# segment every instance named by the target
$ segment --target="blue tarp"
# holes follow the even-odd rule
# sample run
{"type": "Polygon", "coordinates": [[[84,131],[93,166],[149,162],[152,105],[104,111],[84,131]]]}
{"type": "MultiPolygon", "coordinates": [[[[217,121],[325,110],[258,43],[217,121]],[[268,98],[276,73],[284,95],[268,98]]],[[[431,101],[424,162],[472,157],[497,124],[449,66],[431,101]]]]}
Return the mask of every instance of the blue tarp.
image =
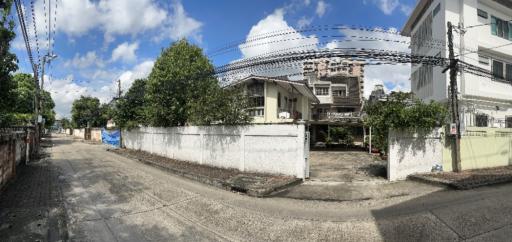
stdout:
{"type": "Polygon", "coordinates": [[[119,147],[120,137],[120,132],[119,130],[111,131],[104,129],[102,129],[101,133],[102,139],[102,143],[110,145],[115,147],[119,147]]]}

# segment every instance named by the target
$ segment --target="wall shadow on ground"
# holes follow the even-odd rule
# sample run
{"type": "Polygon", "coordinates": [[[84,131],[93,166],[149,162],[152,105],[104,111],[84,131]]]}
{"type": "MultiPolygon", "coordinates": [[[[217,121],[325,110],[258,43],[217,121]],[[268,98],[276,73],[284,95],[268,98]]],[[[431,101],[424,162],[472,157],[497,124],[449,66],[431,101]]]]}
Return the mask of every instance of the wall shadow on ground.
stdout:
{"type": "Polygon", "coordinates": [[[502,228],[510,223],[508,211],[503,204],[510,204],[512,188],[509,184],[495,187],[484,187],[468,191],[443,190],[431,193],[381,209],[372,210],[372,214],[381,235],[384,241],[458,241],[483,235],[487,232],[502,228]],[[489,199],[488,203],[483,199],[489,199]]]}

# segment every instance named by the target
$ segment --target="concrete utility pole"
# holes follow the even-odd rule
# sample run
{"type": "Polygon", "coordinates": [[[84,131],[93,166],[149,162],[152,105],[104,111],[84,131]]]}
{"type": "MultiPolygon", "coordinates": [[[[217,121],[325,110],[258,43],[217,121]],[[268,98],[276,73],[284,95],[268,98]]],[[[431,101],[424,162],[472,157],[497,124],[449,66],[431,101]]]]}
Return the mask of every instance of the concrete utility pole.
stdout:
{"type": "MultiPolygon", "coordinates": [[[[117,102],[118,101],[121,99],[122,93],[121,86],[121,82],[119,78],[118,81],[118,98],[117,102]]],[[[119,129],[119,148],[122,148],[122,131],[120,126],[119,129]]]]}
{"type": "Polygon", "coordinates": [[[447,32],[448,38],[449,58],[450,60],[449,66],[442,72],[446,72],[449,68],[450,80],[450,88],[452,119],[456,126],[456,133],[454,136],[452,150],[452,159],[453,169],[456,173],[461,171],[460,145],[461,134],[460,133],[460,125],[458,105],[457,88],[457,72],[458,60],[455,59],[454,49],[453,42],[453,26],[451,22],[448,22],[447,24],[448,30],[447,32]]]}
{"type": "MultiPolygon", "coordinates": [[[[39,150],[40,146],[39,145],[40,141],[39,120],[39,114],[40,116],[39,107],[39,96],[40,92],[39,87],[39,80],[37,71],[34,71],[35,92],[34,95],[34,114],[35,112],[34,133],[35,137],[34,148],[36,152],[35,156],[38,157],[39,155],[39,150]]],[[[34,64],[34,70],[38,70],[36,69],[38,68],[36,64],[34,64]]]]}

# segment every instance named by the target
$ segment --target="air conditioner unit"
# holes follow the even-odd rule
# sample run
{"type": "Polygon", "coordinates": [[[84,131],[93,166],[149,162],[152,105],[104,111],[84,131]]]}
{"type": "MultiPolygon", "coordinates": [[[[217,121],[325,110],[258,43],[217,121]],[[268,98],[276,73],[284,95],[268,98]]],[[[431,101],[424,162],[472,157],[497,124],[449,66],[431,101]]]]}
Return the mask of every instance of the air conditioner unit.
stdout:
{"type": "Polygon", "coordinates": [[[279,118],[282,119],[289,119],[290,117],[290,113],[288,112],[280,112],[278,115],[279,118]]]}

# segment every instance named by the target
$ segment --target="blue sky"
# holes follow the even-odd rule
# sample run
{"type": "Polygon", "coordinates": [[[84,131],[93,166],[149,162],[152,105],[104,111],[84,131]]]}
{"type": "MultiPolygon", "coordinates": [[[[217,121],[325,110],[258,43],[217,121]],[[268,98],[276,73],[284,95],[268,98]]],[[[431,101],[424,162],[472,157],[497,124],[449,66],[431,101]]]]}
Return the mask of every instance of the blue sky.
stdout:
{"type": "MultiPolygon", "coordinates": [[[[160,52],[174,41],[181,38],[186,38],[204,49],[206,53],[210,53],[235,41],[242,41],[253,36],[287,28],[301,29],[313,26],[341,24],[346,25],[359,25],[382,29],[394,33],[402,27],[415,4],[416,0],[312,0],[255,1],[225,0],[213,1],[191,0],[170,0],[164,1],[147,0],[35,0],[35,20],[41,56],[47,52],[47,26],[43,9],[47,9],[49,4],[54,11],[56,6],[56,33],[53,51],[58,55],[48,70],[48,76],[44,88],[50,91],[57,105],[56,109],[59,116],[68,116],[72,101],[82,95],[98,96],[104,102],[109,101],[115,94],[115,80],[122,79],[123,89],[127,89],[135,79],[147,76],[160,52]]],[[[252,48],[240,48],[235,45],[231,52],[221,55],[211,56],[214,65],[225,64],[235,60],[285,48],[291,45],[310,44],[318,48],[324,48],[321,43],[334,39],[329,37],[321,38],[322,33],[302,33],[298,37],[313,36],[305,40],[293,42],[281,41],[280,44],[264,45],[252,48]]],[[[369,93],[375,83],[382,83],[390,90],[409,90],[408,76],[410,67],[406,66],[398,66],[392,71],[377,67],[366,70],[365,84],[365,93],[369,93]]],[[[20,59],[20,72],[30,72],[26,52],[20,34],[11,47],[20,59]]],[[[37,55],[32,15],[28,16],[32,48],[37,55]]],[[[407,51],[407,46],[384,46],[378,43],[368,47],[407,51]]],[[[383,38],[397,38],[396,34],[376,33],[363,33],[368,35],[376,34],[383,38]]]]}

